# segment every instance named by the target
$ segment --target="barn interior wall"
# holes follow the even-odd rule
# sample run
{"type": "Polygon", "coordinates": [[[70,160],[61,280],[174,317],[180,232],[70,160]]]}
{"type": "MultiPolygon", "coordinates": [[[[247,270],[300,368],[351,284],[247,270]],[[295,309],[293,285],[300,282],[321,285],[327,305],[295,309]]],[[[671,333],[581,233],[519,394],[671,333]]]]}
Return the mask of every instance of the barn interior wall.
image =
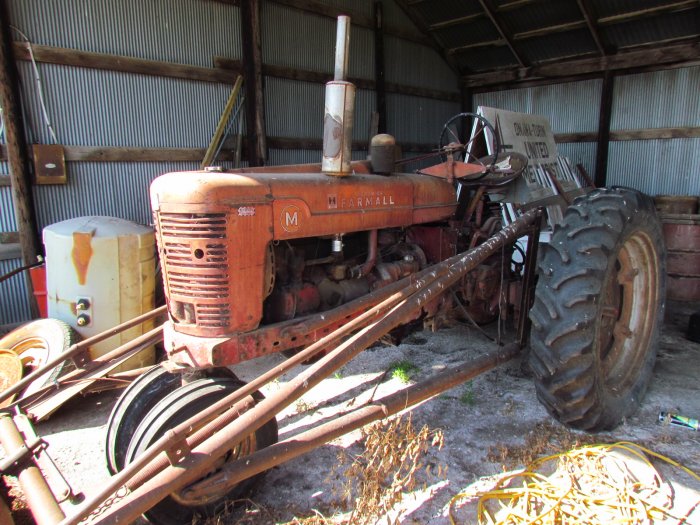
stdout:
{"type": "MultiPolygon", "coordinates": [[[[620,185],[634,188],[650,194],[700,195],[700,139],[697,131],[700,127],[700,100],[697,95],[700,84],[700,66],[616,76],[614,81],[607,174],[607,185],[620,185]],[[631,140],[634,133],[644,135],[649,138],[631,140]],[[660,138],[665,134],[671,138],[660,138]]],[[[479,93],[474,95],[474,104],[543,115],[549,118],[555,137],[559,134],[562,140],[557,140],[558,151],[571,159],[573,163],[582,163],[590,175],[594,173],[596,156],[596,137],[599,120],[602,80],[594,79],[584,81],[479,93]],[[584,138],[570,140],[571,135],[580,135],[584,138]]]]}
{"type": "MultiPolygon", "coordinates": [[[[678,135],[683,135],[682,130],[700,129],[700,66],[696,66],[618,77],[615,82],[611,124],[611,133],[622,130],[653,129],[663,128],[678,130],[678,135]]],[[[700,195],[700,137],[689,132],[687,137],[640,140],[613,141],[610,145],[607,178],[609,184],[633,187],[652,195],[668,194],[675,195],[700,195]]]]}
{"type": "MultiPolygon", "coordinates": [[[[76,0],[49,3],[42,0],[9,0],[10,21],[16,43],[31,41],[32,45],[109,55],[110,59],[136,58],[200,71],[171,74],[129,72],[37,61],[46,111],[60,145],[123,150],[119,161],[67,161],[68,184],[33,187],[38,227],[83,215],[112,215],[148,225],[151,221],[148,193],[149,183],[162,172],[196,169],[196,160],[176,161],[163,152],[155,161],[123,160],[125,148],[189,150],[191,155],[206,147],[230,92],[234,75],[227,82],[207,74],[221,72],[215,58],[242,60],[240,8],[232,3],[203,0],[104,1],[76,0]],[[202,70],[208,79],[196,78],[202,70]]],[[[449,102],[429,97],[388,94],[389,132],[410,141],[433,145],[443,121],[458,110],[458,77],[432,47],[393,36],[385,36],[386,80],[411,87],[429,88],[451,93],[449,102]]],[[[328,73],[333,71],[336,19],[261,0],[262,63],[328,73]]],[[[266,76],[264,83],[267,136],[320,140],[322,135],[323,84],[266,76]]],[[[41,106],[31,61],[17,60],[29,142],[54,143],[41,106]]],[[[349,76],[374,80],[374,34],[371,28],[352,26],[349,76]]],[[[16,277],[0,284],[0,325],[29,319],[24,280],[16,277]]],[[[376,98],[375,89],[357,89],[354,138],[367,144],[376,98]]],[[[320,149],[309,145],[303,149],[269,148],[267,163],[320,162],[320,149]]],[[[419,31],[392,0],[383,1],[387,27],[419,39],[419,31]]],[[[0,185],[0,232],[17,231],[9,187],[0,185]]],[[[365,18],[373,16],[373,3],[360,0],[335,0],[328,5],[365,18]]],[[[0,261],[0,276],[21,265],[17,258],[0,261]]],[[[366,158],[366,151],[354,150],[353,159],[366,158]]],[[[0,162],[0,175],[8,175],[7,165],[0,162]]]]}

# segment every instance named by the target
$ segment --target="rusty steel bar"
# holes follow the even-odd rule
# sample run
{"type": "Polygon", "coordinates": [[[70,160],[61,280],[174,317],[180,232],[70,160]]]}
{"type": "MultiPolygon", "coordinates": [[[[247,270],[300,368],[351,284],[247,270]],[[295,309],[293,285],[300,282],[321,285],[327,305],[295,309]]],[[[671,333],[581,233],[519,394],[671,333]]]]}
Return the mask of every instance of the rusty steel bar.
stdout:
{"type": "Polygon", "coordinates": [[[64,520],[60,525],[75,525],[97,508],[106,497],[125,485],[133,490],[165,468],[170,463],[164,452],[178,442],[187,439],[187,447],[191,449],[202,443],[210,435],[218,431],[238,417],[238,412],[243,411],[245,407],[235,407],[227,411],[233,404],[239,402],[257,390],[296,366],[325,350],[341,337],[364,326],[374,318],[384,313],[415,290],[416,282],[411,282],[406,288],[395,293],[359,316],[287,360],[253,380],[209,407],[170,430],[120,472],[111,478],[110,482],[78,508],[77,512],[64,520]],[[197,428],[214,416],[218,416],[188,438],[192,428],[197,428]]]}
{"type": "Polygon", "coordinates": [[[290,404],[346,363],[371,344],[404,321],[417,310],[446,291],[463,276],[504,245],[514,241],[528,229],[538,215],[537,210],[531,210],[477,247],[461,255],[458,262],[454,263],[446,274],[413,294],[406,300],[395,307],[382,319],[365,328],[350,338],[315,364],[291,380],[286,386],[262,401],[194,449],[175,466],[170,466],[150,479],[121,501],[116,502],[103,516],[101,522],[107,524],[128,523],[160,501],[170,493],[178,491],[200,478],[210,471],[216,461],[230,449],[230,443],[236,443],[262,426],[282,409],[290,404]]]}
{"type": "MultiPolygon", "coordinates": [[[[208,408],[177,426],[168,433],[168,441],[163,438],[152,445],[163,451],[176,440],[186,439],[189,450],[195,447],[210,435],[219,431],[237,417],[242,408],[221,412],[297,365],[313,357],[320,352],[326,349],[341,337],[364,326],[375,317],[386,312],[418,289],[423,288],[447,272],[452,264],[460,259],[463,255],[458,255],[431,267],[433,275],[429,275],[430,269],[418,274],[426,280],[413,280],[402,290],[388,297],[381,303],[368,310],[339,329],[328,335],[278,366],[270,370],[208,408]],[[187,438],[187,434],[194,428],[198,427],[218,414],[217,418],[187,438]]],[[[111,489],[115,490],[128,481],[128,486],[132,491],[168,465],[167,455],[161,454],[157,461],[147,463],[136,460],[117,476],[109,486],[103,489],[107,495],[111,489]]],[[[66,521],[65,525],[73,522],[66,521]]]]}
{"type": "MultiPolygon", "coordinates": [[[[74,514],[64,520],[60,525],[76,525],[100,505],[104,499],[124,485],[128,485],[131,490],[135,489],[167,466],[169,461],[164,452],[176,443],[187,439],[187,446],[191,449],[200,444],[208,436],[218,431],[238,416],[237,410],[225,410],[296,366],[325,350],[341,337],[364,326],[374,318],[384,313],[419,287],[425,284],[416,280],[429,274],[429,270],[423,270],[419,274],[410,276],[378,291],[375,300],[384,300],[370,307],[363,305],[369,309],[356,318],[350,320],[340,328],[280,364],[169,431],[121,471],[110,479],[109,483],[83,503],[74,514]],[[206,420],[210,423],[188,438],[192,428],[199,428],[206,420]],[[209,421],[213,416],[218,416],[213,421],[209,421]],[[399,290],[399,284],[405,288],[399,290]],[[394,293],[387,296],[388,292],[394,293]]],[[[431,268],[439,267],[439,275],[444,274],[449,268],[450,259],[431,268]]]]}
{"type": "Polygon", "coordinates": [[[99,366],[92,367],[88,370],[82,370],[80,374],[76,376],[69,374],[61,378],[62,382],[57,387],[51,386],[16,402],[23,406],[34,419],[40,420],[47,416],[73,396],[88,388],[92,382],[104,376],[128,359],[145,348],[154,344],[162,338],[162,330],[158,327],[138,337],[114,351],[91,362],[99,366]],[[103,361],[99,361],[119,350],[119,355],[103,361]],[[52,394],[45,398],[35,397],[48,393],[52,394]]]}
{"type": "Polygon", "coordinates": [[[60,355],[50,360],[43,366],[33,371],[17,383],[4,391],[0,393],[0,403],[8,399],[12,396],[18,393],[31,382],[65,360],[74,356],[87,349],[92,345],[153,318],[163,313],[168,312],[165,305],[110,329],[73,345],[60,355]]]}
{"type": "Polygon", "coordinates": [[[78,508],[77,513],[64,520],[60,525],[75,525],[101,504],[102,500],[126,484],[133,490],[155,475],[168,465],[169,461],[164,452],[175,443],[187,439],[187,445],[190,450],[203,442],[206,437],[220,430],[238,416],[237,410],[225,410],[291,369],[326,349],[341,337],[364,326],[375,317],[384,313],[398,302],[436,278],[445,274],[453,263],[461,259],[462,253],[418,273],[403,279],[370,295],[377,295],[375,301],[384,300],[370,307],[364,300],[362,306],[369,309],[355,319],[351,319],[343,326],[242,387],[169,431],[120,472],[111,478],[110,482],[78,508]],[[188,438],[192,428],[197,428],[209,420],[205,426],[188,438]],[[431,271],[436,275],[428,282],[431,271]],[[210,419],[218,415],[215,420],[210,419]]]}
{"type": "Polygon", "coordinates": [[[374,421],[390,416],[439,394],[494,368],[520,354],[521,348],[520,343],[514,342],[453,367],[448,368],[419,383],[415,384],[358,408],[333,420],[288,438],[245,457],[245,461],[238,461],[226,464],[214,474],[199,482],[193,484],[183,491],[183,496],[189,499],[197,498],[210,491],[224,492],[231,489],[238,483],[259,473],[297,457],[334,439],[374,421]]]}
{"type": "MultiPolygon", "coordinates": [[[[54,525],[64,518],[64,514],[49,487],[40,470],[36,465],[33,458],[30,458],[25,465],[18,467],[19,472],[16,474],[30,509],[37,525],[54,525]]],[[[8,457],[26,447],[25,441],[13,420],[8,414],[0,414],[0,443],[8,457]]]]}

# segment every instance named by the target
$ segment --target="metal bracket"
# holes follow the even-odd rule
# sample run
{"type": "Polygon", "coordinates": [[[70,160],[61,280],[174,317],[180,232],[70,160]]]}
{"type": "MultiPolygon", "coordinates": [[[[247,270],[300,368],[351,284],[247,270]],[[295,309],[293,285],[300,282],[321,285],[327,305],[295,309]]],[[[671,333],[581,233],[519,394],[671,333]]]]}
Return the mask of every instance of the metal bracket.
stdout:
{"type": "Polygon", "coordinates": [[[31,460],[37,450],[45,448],[46,444],[41,438],[36,438],[24,443],[26,444],[17,449],[9,456],[0,461],[0,473],[7,475],[16,476],[23,468],[26,463],[31,460]]]}
{"type": "Polygon", "coordinates": [[[166,455],[171,466],[174,466],[181,462],[184,457],[188,455],[191,451],[186,439],[183,439],[173,444],[173,445],[165,450],[166,455]]]}

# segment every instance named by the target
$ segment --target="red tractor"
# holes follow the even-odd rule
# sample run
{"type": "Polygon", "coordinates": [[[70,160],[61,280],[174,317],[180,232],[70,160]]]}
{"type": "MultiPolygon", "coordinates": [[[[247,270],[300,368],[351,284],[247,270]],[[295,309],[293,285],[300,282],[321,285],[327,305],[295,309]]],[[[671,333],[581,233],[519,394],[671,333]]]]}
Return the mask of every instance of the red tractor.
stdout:
{"type": "Polygon", "coordinates": [[[537,257],[543,212],[536,202],[519,209],[513,221],[505,221],[503,194],[526,171],[526,156],[499,151],[497,131],[482,117],[466,113],[449,120],[443,131],[436,163],[412,173],[399,172],[393,138],[383,134],[372,139],[369,161],[350,162],[354,86],[345,81],[347,23],[339,30],[336,77],[327,90],[322,164],[173,173],[161,176],[150,187],[169,318],[163,330],[168,360],[135,380],[118,401],[108,422],[107,457],[115,482],[83,506],[83,516],[123,485],[132,493],[105,509],[104,520],[116,523],[144,514],[156,524],[188,523],[194,514],[214,512],[225,500],[246,493],[260,472],[352,429],[434,395],[519,354],[530,342],[529,359],[539,398],[553,416],[569,426],[592,431],[611,428],[636,409],[650,380],[664,301],[664,251],[653,202],[631,188],[591,189],[572,202],[537,257]],[[319,427],[278,444],[276,414],[382,336],[407,323],[437,326],[447,317],[456,315],[480,325],[506,315],[517,323],[516,340],[464,365],[319,427]],[[273,352],[283,352],[290,359],[246,385],[227,368],[231,365],[273,352]],[[286,387],[264,399],[257,389],[283,372],[301,364],[307,365],[286,387]]]}

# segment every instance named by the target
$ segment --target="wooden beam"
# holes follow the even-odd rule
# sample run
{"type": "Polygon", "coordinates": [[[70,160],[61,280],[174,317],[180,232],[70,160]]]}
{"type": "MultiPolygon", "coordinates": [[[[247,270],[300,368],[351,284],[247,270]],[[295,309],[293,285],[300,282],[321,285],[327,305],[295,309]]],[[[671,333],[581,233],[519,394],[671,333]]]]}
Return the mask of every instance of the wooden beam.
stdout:
{"type": "Polygon", "coordinates": [[[504,12],[512,10],[517,9],[531,5],[541,2],[545,0],[515,0],[503,3],[494,9],[499,12],[504,12]]]}
{"type": "Polygon", "coordinates": [[[19,92],[19,79],[14,56],[6,0],[0,0],[0,106],[3,110],[3,119],[5,126],[6,145],[4,149],[9,167],[9,177],[15,218],[20,236],[23,264],[30,264],[36,261],[36,256],[40,253],[31,188],[31,162],[25,136],[19,92]]]}
{"type": "MultiPolygon", "coordinates": [[[[85,146],[65,145],[64,149],[66,161],[71,162],[187,162],[200,163],[205,153],[205,148],[147,148],[112,146],[85,146]]],[[[667,128],[650,128],[626,130],[611,130],[609,136],[611,141],[652,140],[661,140],[691,138],[700,138],[700,127],[669,127],[667,128]]],[[[268,137],[268,147],[276,149],[322,149],[322,138],[312,138],[268,137]]],[[[554,133],[556,143],[576,143],[595,142],[598,136],[597,132],[580,132],[576,133],[554,133]]],[[[461,98],[461,106],[464,111],[473,111],[472,94],[466,88],[461,98]]],[[[409,151],[430,151],[424,149],[427,145],[414,143],[408,144],[401,143],[402,149],[409,151]]],[[[216,159],[228,161],[234,160],[234,153],[224,148],[216,159]]],[[[368,145],[367,141],[354,141],[353,150],[366,150],[368,145]]],[[[10,176],[0,174],[0,186],[10,186],[10,176]]],[[[0,161],[7,161],[6,147],[0,148],[0,161]]]]}
{"type": "Polygon", "coordinates": [[[610,138],[610,128],[613,102],[614,82],[614,76],[612,72],[606,72],[603,81],[599,111],[598,134],[597,140],[594,182],[597,188],[606,186],[608,155],[610,138]]]}
{"type": "Polygon", "coordinates": [[[491,9],[485,0],[478,0],[483,10],[491,21],[503,40],[505,41],[511,52],[520,66],[524,68],[525,63],[520,55],[516,50],[510,38],[504,30],[491,9]]]}
{"type": "Polygon", "coordinates": [[[533,38],[545,36],[556,33],[566,32],[579,29],[586,27],[586,21],[581,20],[580,20],[559,24],[522,32],[514,33],[512,37],[513,41],[523,40],[533,38]]]}
{"type": "Polygon", "coordinates": [[[457,25],[465,24],[485,17],[485,14],[481,12],[473,14],[464,16],[450,19],[445,21],[434,23],[427,27],[428,30],[432,32],[457,25]]]}
{"type": "Polygon", "coordinates": [[[376,111],[378,116],[377,125],[377,133],[386,133],[387,129],[387,116],[386,93],[385,70],[384,41],[384,23],[383,8],[380,1],[374,1],[374,45],[375,67],[376,97],[376,111]]]}
{"type": "Polygon", "coordinates": [[[481,41],[475,42],[448,49],[447,53],[451,55],[457,54],[474,49],[486,47],[504,46],[508,43],[502,39],[495,39],[497,40],[481,41]]]}
{"type": "MultiPolygon", "coordinates": [[[[234,72],[229,70],[225,71],[219,69],[164,62],[110,54],[90,52],[73,49],[55,47],[32,44],[32,51],[37,62],[49,63],[61,65],[156,76],[208,82],[228,83],[233,84],[239,72],[234,72]]],[[[31,60],[26,43],[14,42],[14,49],[17,59],[24,60],[31,60]]]]}
{"type": "MultiPolygon", "coordinates": [[[[31,168],[23,123],[19,85],[19,77],[13,51],[11,30],[9,20],[9,12],[6,0],[0,0],[0,106],[3,110],[3,119],[5,127],[6,148],[14,216],[18,228],[21,257],[24,265],[33,264],[40,253],[40,244],[36,223],[31,185],[31,168]]],[[[26,280],[28,304],[33,317],[37,315],[38,311],[30,279],[27,274],[26,280]]]]}
{"type": "Polygon", "coordinates": [[[700,42],[693,42],[653,48],[636,49],[604,57],[566,60],[546,63],[526,68],[513,68],[474,74],[463,77],[463,82],[466,87],[480,87],[494,84],[515,83],[544,78],[551,80],[561,78],[572,78],[576,76],[615,71],[653,66],[661,66],[688,63],[700,60],[700,42]]]}
{"type": "MultiPolygon", "coordinates": [[[[317,71],[303,70],[282,66],[264,64],[262,70],[264,75],[278,78],[324,84],[333,78],[333,74],[317,71]]],[[[385,90],[388,92],[433,99],[459,102],[459,94],[455,92],[449,92],[385,82],[385,90]]],[[[231,69],[237,71],[241,69],[241,64],[239,60],[220,57],[214,57],[214,64],[218,67],[224,69],[231,69]]],[[[353,77],[348,78],[359,89],[376,90],[376,84],[375,80],[353,77]]]]}
{"type": "Polygon", "coordinates": [[[677,12],[698,8],[698,0],[684,0],[668,4],[622,13],[605,17],[598,18],[597,23],[600,25],[609,25],[627,22],[631,20],[645,18],[671,12],[677,12]]]}
{"type": "Polygon", "coordinates": [[[250,167],[263,166],[267,157],[266,132],[265,128],[261,39],[260,10],[260,0],[241,0],[241,31],[243,55],[243,63],[245,83],[245,104],[247,129],[248,153],[248,162],[250,167]]]}
{"type": "Polygon", "coordinates": [[[598,30],[597,22],[594,17],[588,0],[577,0],[578,7],[585,21],[591,35],[601,56],[605,56],[607,54],[598,30]]]}
{"type": "Polygon", "coordinates": [[[611,141],[649,140],[675,139],[696,138],[700,138],[700,127],[691,127],[687,128],[653,128],[633,130],[619,130],[610,132],[611,141]]]}

